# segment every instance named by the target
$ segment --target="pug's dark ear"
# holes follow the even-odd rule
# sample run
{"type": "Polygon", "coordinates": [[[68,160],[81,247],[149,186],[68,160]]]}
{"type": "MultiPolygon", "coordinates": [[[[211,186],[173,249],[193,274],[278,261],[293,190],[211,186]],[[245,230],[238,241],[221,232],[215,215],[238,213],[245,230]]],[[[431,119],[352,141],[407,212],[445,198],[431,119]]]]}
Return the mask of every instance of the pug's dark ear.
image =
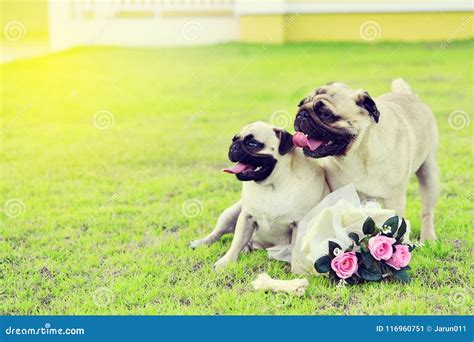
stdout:
{"type": "Polygon", "coordinates": [[[289,133],[280,129],[274,129],[274,131],[276,135],[279,140],[280,141],[278,150],[280,155],[284,155],[288,153],[293,150],[295,146],[293,144],[292,140],[293,136],[289,133]]]}
{"type": "Polygon", "coordinates": [[[301,100],[300,101],[298,104],[298,107],[302,107],[301,106],[309,101],[309,99],[310,98],[306,97],[301,100]]]}
{"type": "Polygon", "coordinates": [[[376,123],[378,123],[380,114],[377,108],[375,103],[367,92],[362,90],[359,90],[356,99],[356,104],[366,110],[376,123]]]}

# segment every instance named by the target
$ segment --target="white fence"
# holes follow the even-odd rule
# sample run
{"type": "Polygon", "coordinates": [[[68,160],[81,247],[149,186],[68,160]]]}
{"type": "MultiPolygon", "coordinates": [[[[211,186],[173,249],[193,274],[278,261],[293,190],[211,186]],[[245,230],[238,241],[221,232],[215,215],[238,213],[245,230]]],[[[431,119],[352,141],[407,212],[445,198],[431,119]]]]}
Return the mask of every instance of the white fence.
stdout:
{"type": "Polygon", "coordinates": [[[472,0],[388,0],[384,1],[362,0],[358,1],[344,0],[299,1],[279,0],[49,0],[49,32],[52,51],[80,45],[161,46],[211,44],[239,40],[239,15],[267,15],[295,13],[301,14],[314,13],[387,13],[410,12],[441,12],[472,11],[472,0]]]}
{"type": "Polygon", "coordinates": [[[51,0],[48,5],[49,17],[49,28],[51,48],[57,50],[79,45],[93,45],[162,46],[208,44],[230,41],[238,39],[238,18],[235,14],[235,0],[97,0],[51,0]]]}

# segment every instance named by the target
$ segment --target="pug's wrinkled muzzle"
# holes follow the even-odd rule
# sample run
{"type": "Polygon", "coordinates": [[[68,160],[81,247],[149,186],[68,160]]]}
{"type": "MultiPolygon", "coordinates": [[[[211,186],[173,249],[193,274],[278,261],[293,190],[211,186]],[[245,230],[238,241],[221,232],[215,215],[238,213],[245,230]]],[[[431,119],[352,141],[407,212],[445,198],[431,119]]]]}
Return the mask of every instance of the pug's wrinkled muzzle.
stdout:
{"type": "Polygon", "coordinates": [[[223,169],[224,172],[232,174],[238,174],[253,170],[252,165],[245,163],[244,159],[250,159],[245,157],[248,156],[250,152],[244,148],[241,141],[236,142],[232,143],[229,149],[228,157],[232,162],[237,163],[232,167],[223,169]]]}
{"type": "Polygon", "coordinates": [[[232,143],[229,149],[229,151],[228,156],[231,161],[235,163],[240,162],[244,162],[245,156],[245,155],[249,153],[243,146],[241,141],[237,141],[237,142],[232,143]]]}
{"type": "Polygon", "coordinates": [[[266,179],[272,172],[276,162],[272,155],[266,154],[259,154],[258,151],[253,151],[246,148],[242,141],[235,141],[230,145],[228,156],[231,161],[235,164],[231,167],[223,169],[224,172],[236,175],[239,180],[244,181],[251,181],[249,180],[260,181],[266,179]]]}
{"type": "Polygon", "coordinates": [[[310,139],[314,140],[315,145],[317,141],[322,142],[326,140],[331,139],[334,134],[328,129],[322,123],[314,112],[312,108],[302,108],[297,114],[294,123],[294,127],[297,132],[302,132],[310,139]]]}

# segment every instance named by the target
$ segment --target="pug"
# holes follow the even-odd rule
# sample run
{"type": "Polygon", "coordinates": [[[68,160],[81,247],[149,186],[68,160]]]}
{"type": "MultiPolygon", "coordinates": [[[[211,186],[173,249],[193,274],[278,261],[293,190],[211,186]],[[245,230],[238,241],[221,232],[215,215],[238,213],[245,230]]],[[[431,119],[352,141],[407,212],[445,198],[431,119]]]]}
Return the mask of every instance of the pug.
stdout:
{"type": "Polygon", "coordinates": [[[324,173],[317,161],[305,157],[301,149],[296,150],[292,140],[292,135],[282,129],[263,122],[255,122],[244,127],[238,134],[233,137],[229,150],[228,157],[235,165],[222,171],[236,176],[238,180],[243,182],[240,201],[228,208],[219,216],[215,229],[205,238],[191,242],[191,247],[213,244],[225,233],[235,233],[230,248],[213,266],[217,269],[225,267],[228,263],[236,261],[239,254],[244,248],[248,250],[263,249],[275,246],[290,244],[295,236],[298,222],[325,196],[329,193],[329,188],[324,178],[324,173]]]}
{"type": "Polygon", "coordinates": [[[293,143],[303,148],[304,154],[309,157],[321,159],[330,188],[334,190],[353,182],[361,197],[378,200],[387,208],[394,209],[399,216],[404,216],[406,207],[406,192],[410,177],[414,172],[418,179],[422,200],[422,217],[421,240],[436,240],[434,225],[434,209],[439,193],[439,180],[437,163],[438,133],[436,122],[431,110],[411,89],[403,79],[397,79],[392,82],[391,91],[374,99],[364,90],[354,90],[341,83],[331,83],[317,89],[300,102],[294,125],[296,132],[293,143]]]}

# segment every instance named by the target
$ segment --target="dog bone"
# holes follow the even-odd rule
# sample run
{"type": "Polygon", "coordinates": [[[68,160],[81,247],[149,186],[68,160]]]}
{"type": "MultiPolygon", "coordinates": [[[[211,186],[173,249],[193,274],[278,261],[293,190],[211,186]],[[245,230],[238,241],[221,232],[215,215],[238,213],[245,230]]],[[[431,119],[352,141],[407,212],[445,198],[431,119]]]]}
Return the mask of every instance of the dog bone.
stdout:
{"type": "Polygon", "coordinates": [[[286,293],[298,296],[303,296],[309,284],[308,280],[306,279],[280,280],[271,278],[268,274],[262,273],[258,275],[257,279],[252,282],[252,285],[255,290],[270,290],[273,292],[286,292],[286,293]]]}

